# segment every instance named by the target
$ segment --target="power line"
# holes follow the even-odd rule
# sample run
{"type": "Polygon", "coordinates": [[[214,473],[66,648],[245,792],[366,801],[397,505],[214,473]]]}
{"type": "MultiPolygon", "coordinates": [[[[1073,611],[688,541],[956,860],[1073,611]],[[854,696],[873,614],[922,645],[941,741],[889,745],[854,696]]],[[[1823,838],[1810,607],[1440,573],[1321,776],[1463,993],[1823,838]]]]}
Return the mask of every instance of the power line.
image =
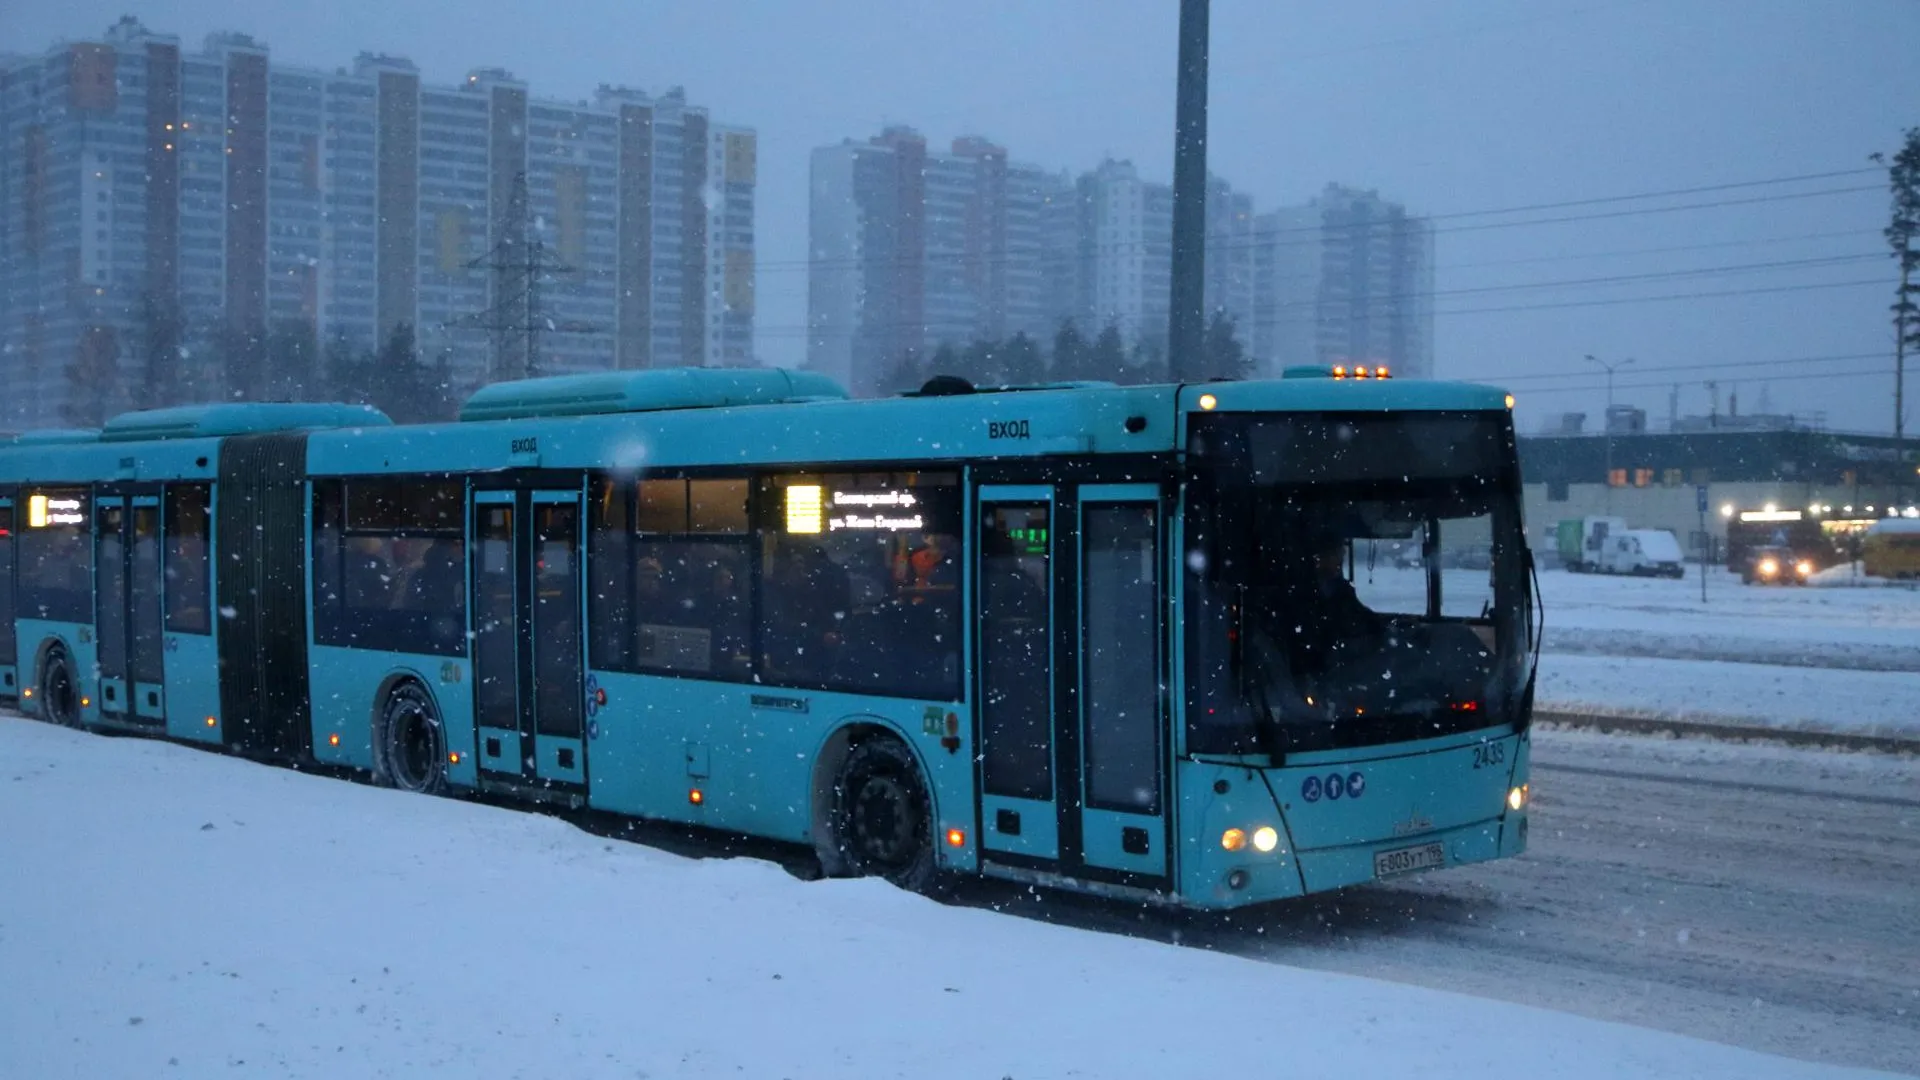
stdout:
{"type": "MultiPolygon", "coordinates": [[[[1817,364],[1857,361],[1882,358],[1880,353],[1852,353],[1758,361],[1734,361],[1706,363],[1651,366],[1636,368],[1636,375],[1667,374],[1735,369],[1745,370],[1783,366],[1802,367],[1817,364]]],[[[1471,381],[1494,379],[1504,382],[1591,378],[1590,373],[1582,371],[1562,372],[1532,372],[1515,374],[1466,377],[1471,381]]]]}
{"type": "Polygon", "coordinates": [[[1672,254],[1732,248],[1881,235],[1880,229],[1853,229],[1785,236],[1591,252],[1578,252],[1464,263],[1443,263],[1439,268],[1450,271],[1491,267],[1577,261],[1659,254],[1672,254]]]}
{"type": "Polygon", "coordinates": [[[1469,217],[1563,209],[1581,206],[1602,205],[1653,198],[1675,197],[1846,177],[1881,172],[1878,168],[1868,167],[1751,181],[1732,182],[1655,192],[1591,198],[1544,203],[1492,210],[1466,211],[1427,215],[1430,220],[1445,220],[1469,217]]]}
{"type": "MultiPolygon", "coordinates": [[[[1835,372],[1813,372],[1757,378],[1750,381],[1767,383],[1811,380],[1832,381],[1876,377],[1887,378],[1891,373],[1884,367],[1877,367],[1835,372]]],[[[1535,388],[1526,392],[1537,395],[1558,394],[1591,393],[1605,390],[1604,382],[1578,386],[1535,388]]],[[[1616,389],[1667,389],[1673,385],[1673,379],[1649,382],[1618,383],[1616,389]]],[[[1467,381],[1481,383],[1499,383],[1497,379],[1475,377],[1467,381]]]]}
{"type": "MultiPolygon", "coordinates": [[[[1515,221],[1491,222],[1435,227],[1433,233],[1444,234],[1518,228],[1742,206],[1861,193],[1884,191],[1883,185],[1861,185],[1662,206],[1646,207],[1515,221]]],[[[1724,190],[1747,189],[1879,171],[1872,169],[1855,169],[1679,189],[1431,215],[1410,215],[1406,220],[1430,222],[1533,212],[1549,209],[1604,205],[1724,190]]],[[[1362,223],[1318,224],[1262,231],[1256,240],[1225,241],[1209,235],[1209,253],[1257,249],[1264,246],[1291,247],[1315,244],[1328,230],[1385,227],[1386,221],[1370,221],[1362,223]],[[1271,238],[1291,235],[1311,238],[1294,243],[1276,242],[1271,238]]],[[[871,264],[863,259],[811,259],[762,262],[757,272],[803,272],[809,269],[858,269],[871,264]]],[[[959,253],[924,254],[920,260],[892,260],[899,266],[975,261],[983,265],[1007,262],[1013,255],[982,257],[959,253]]],[[[1154,238],[1092,245],[1093,256],[1138,250],[1165,243],[1154,238]]]]}
{"type": "MultiPolygon", "coordinates": [[[[1431,313],[1436,317],[1503,312],[1549,310],[1761,295],[1802,292],[1869,285],[1884,286],[1885,280],[1876,278],[1836,282],[1802,284],[1615,298],[1473,308],[1437,308],[1431,313]]],[[[812,326],[756,326],[756,336],[789,337],[811,335],[812,326]]],[[[862,331],[875,333],[909,328],[906,324],[868,325],[861,326],[862,331]]],[[[1457,291],[1414,294],[1416,298],[1431,298],[1481,290],[1457,290],[1457,291]]],[[[1536,287],[1532,285],[1491,287],[1498,291],[1536,287]]],[[[1311,308],[1314,302],[1301,301],[1293,307],[1311,308]]],[[[1578,282],[1560,282],[1552,284],[1570,285],[1578,282]]]]}

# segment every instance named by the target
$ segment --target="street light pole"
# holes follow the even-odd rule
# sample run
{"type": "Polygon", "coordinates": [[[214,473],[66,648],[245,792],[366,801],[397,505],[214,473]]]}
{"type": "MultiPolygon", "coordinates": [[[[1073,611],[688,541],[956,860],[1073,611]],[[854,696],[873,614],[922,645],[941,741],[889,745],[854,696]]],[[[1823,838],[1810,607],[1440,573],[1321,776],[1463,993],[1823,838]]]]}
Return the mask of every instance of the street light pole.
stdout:
{"type": "Polygon", "coordinates": [[[1610,363],[1587,353],[1584,359],[1605,369],[1607,380],[1607,408],[1602,420],[1606,443],[1605,507],[1608,515],[1612,513],[1613,467],[1613,438],[1611,414],[1614,405],[1613,386],[1613,377],[1617,368],[1633,364],[1634,358],[1628,358],[1610,363]]]}
{"type": "Polygon", "coordinates": [[[1181,0],[1179,7],[1178,65],[1176,92],[1176,143],[1174,156],[1172,241],[1168,355],[1170,378],[1175,382],[1193,381],[1202,373],[1205,321],[1206,161],[1209,19],[1209,0],[1181,0]]]}

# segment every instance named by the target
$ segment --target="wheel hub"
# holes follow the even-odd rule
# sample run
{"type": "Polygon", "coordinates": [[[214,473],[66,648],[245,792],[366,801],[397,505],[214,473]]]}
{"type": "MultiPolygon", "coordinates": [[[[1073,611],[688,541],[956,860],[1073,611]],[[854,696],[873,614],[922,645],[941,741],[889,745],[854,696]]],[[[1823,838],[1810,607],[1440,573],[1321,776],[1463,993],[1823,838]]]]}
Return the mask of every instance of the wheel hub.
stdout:
{"type": "Polygon", "coordinates": [[[853,807],[853,821],[855,836],[864,854],[879,862],[891,864],[900,862],[912,846],[912,825],[907,792],[895,778],[883,776],[868,777],[860,788],[853,807]]]}

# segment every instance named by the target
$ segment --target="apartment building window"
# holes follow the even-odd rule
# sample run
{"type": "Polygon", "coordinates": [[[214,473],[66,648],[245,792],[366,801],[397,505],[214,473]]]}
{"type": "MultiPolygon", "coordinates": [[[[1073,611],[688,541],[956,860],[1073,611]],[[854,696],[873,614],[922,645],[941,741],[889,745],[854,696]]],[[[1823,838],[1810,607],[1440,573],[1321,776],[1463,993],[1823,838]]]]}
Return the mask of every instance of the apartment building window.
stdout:
{"type": "Polygon", "coordinates": [[[1647,468],[1639,468],[1634,470],[1634,486],[1640,488],[1648,487],[1652,481],[1654,470],[1647,468]]]}
{"type": "Polygon", "coordinates": [[[1565,480],[1548,480],[1546,487],[1546,498],[1548,502],[1566,502],[1569,498],[1569,483],[1565,480]]]}
{"type": "Polygon", "coordinates": [[[1611,487],[1627,487],[1627,470],[1623,468],[1614,468],[1607,474],[1607,484],[1611,487]]]}

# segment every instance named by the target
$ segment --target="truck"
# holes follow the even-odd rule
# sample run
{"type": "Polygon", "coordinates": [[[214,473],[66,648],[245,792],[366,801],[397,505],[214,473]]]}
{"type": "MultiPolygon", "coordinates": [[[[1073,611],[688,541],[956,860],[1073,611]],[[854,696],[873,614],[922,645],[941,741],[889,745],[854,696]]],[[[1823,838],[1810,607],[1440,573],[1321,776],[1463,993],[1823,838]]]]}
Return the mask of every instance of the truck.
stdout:
{"type": "Polygon", "coordinates": [[[1679,578],[1684,576],[1684,558],[1677,538],[1668,530],[1629,528],[1625,519],[1617,517],[1587,517],[1561,520],[1556,535],[1558,552],[1564,567],[1570,571],[1679,578]]]}

